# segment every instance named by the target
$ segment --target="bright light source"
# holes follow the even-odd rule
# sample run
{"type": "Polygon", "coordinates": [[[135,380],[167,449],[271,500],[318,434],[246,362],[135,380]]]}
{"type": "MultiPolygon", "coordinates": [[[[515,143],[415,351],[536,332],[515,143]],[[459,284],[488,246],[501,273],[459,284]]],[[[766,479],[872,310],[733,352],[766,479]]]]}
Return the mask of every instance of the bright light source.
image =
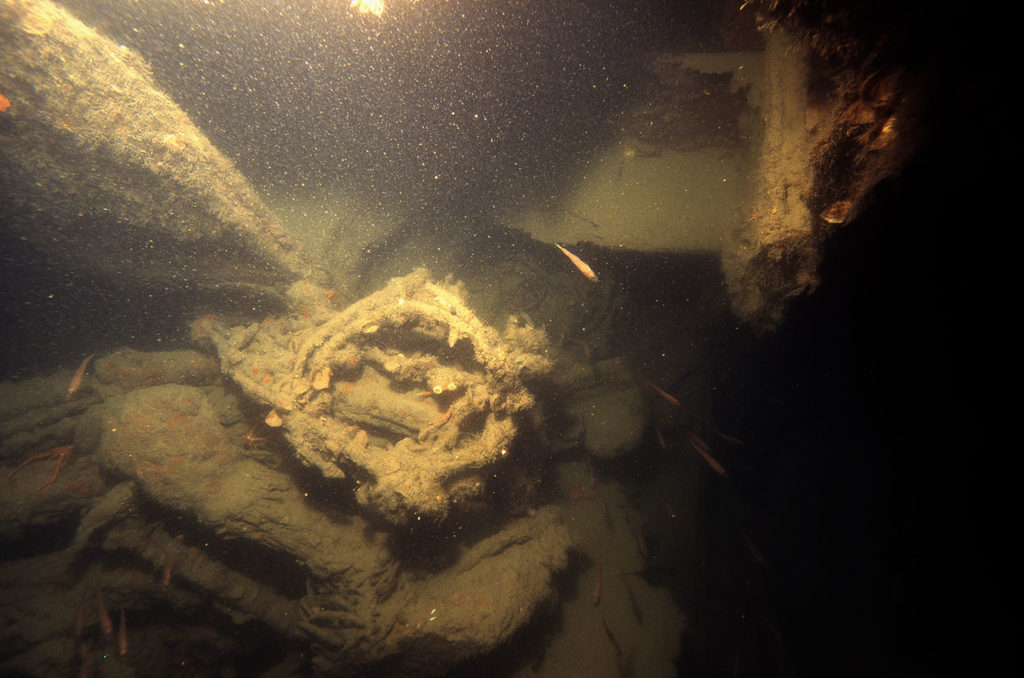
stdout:
{"type": "Polygon", "coordinates": [[[382,16],[385,10],[384,4],[383,0],[351,0],[351,6],[361,13],[370,13],[378,17],[382,16]]]}

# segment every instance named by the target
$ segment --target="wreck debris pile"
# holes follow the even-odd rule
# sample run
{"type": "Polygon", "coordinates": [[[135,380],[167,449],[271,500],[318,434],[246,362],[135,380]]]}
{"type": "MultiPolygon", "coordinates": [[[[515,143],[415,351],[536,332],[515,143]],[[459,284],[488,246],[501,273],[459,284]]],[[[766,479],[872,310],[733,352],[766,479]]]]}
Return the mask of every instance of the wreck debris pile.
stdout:
{"type": "Polygon", "coordinates": [[[0,620],[0,673],[69,675],[83,666],[109,661],[102,675],[167,665],[167,654],[201,643],[215,649],[213,664],[238,651],[234,637],[242,624],[274,639],[272,647],[297,648],[292,659],[278,653],[276,661],[308,661],[321,676],[371,672],[381,675],[436,675],[507,640],[553,592],[552,578],[566,566],[570,539],[555,506],[540,506],[516,518],[499,516],[472,538],[437,545],[440,567],[419,564],[396,553],[388,524],[421,515],[440,521],[464,498],[478,497],[534,401],[523,382],[548,370],[545,334],[514,320],[502,335],[483,324],[464,306],[457,285],[431,283],[425,271],[416,271],[343,311],[313,302],[328,296],[309,282],[295,285],[296,314],[235,329],[207,316],[193,330],[217,347],[222,363],[197,351],[145,353],[124,349],[96,358],[75,395],[67,398],[68,369],[45,379],[0,385],[0,413],[4,413],[0,506],[5,544],[33,538],[53,526],[72,525],[65,540],[0,565],[0,601],[10,613],[0,620]],[[113,616],[126,609],[131,649],[122,657],[100,623],[94,603],[101,595],[113,616]],[[288,463],[292,454],[346,490],[353,488],[368,514],[336,491],[309,491],[311,475],[288,463]],[[250,408],[221,370],[282,419],[277,430],[261,423],[255,436],[250,408]],[[51,486],[39,487],[55,471],[49,458],[34,462],[11,477],[10,471],[41,450],[72,449],[51,486]]]}
{"type": "Polygon", "coordinates": [[[320,308],[247,326],[229,327],[209,316],[193,324],[194,337],[214,343],[226,372],[250,397],[270,408],[266,425],[280,428],[303,462],[319,470],[326,478],[341,479],[350,476],[358,483],[357,499],[396,524],[415,516],[443,519],[453,504],[481,496],[489,469],[503,458],[516,431],[516,417],[535,403],[522,381],[550,370],[541,333],[512,323],[504,336],[481,322],[466,305],[456,285],[432,283],[423,269],[391,281],[386,287],[342,311],[320,308]]]}

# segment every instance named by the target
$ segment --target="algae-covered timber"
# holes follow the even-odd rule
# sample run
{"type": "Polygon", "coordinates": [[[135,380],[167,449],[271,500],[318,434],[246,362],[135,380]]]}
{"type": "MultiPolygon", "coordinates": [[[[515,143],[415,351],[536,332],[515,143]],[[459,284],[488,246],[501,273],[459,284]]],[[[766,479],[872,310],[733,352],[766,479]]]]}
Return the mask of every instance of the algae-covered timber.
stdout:
{"type": "Polygon", "coordinates": [[[232,161],[220,153],[174,101],[158,87],[145,61],[130,49],[108,39],[48,0],[1,0],[0,5],[0,93],[9,103],[0,115],[0,157],[5,179],[0,184],[0,205],[5,210],[5,237],[39,249],[66,265],[146,283],[244,289],[277,296],[275,287],[309,273],[292,238],[285,232],[232,161]]]}

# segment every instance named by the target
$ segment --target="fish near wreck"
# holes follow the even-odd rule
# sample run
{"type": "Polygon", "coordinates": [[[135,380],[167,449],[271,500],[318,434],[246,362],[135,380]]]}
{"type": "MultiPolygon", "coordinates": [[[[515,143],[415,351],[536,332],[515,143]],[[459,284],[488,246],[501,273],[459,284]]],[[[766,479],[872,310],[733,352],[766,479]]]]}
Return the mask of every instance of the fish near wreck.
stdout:
{"type": "Polygon", "coordinates": [[[601,621],[609,642],[618,658],[622,656],[622,649],[612,632],[608,626],[606,621],[602,615],[601,621]]]}
{"type": "Polygon", "coordinates": [[[84,379],[85,372],[96,354],[90,354],[83,360],[77,370],[69,384],[67,391],[66,400],[70,400],[81,386],[84,379]]]}
{"type": "Polygon", "coordinates": [[[120,622],[118,634],[118,654],[121,658],[127,655],[127,638],[125,612],[123,607],[120,612],[120,622]]]}
{"type": "Polygon", "coordinates": [[[97,590],[96,598],[97,604],[97,612],[100,625],[102,631],[105,636],[111,635],[113,631],[113,625],[104,602],[101,590],[97,590]]]}
{"type": "Polygon", "coordinates": [[[673,405],[678,405],[679,403],[678,399],[664,390],[655,385],[649,381],[645,379],[645,383],[651,388],[659,395],[668,402],[673,405]]]}
{"type": "Polygon", "coordinates": [[[84,596],[80,600],[76,612],[74,626],[74,634],[75,638],[79,638],[83,634],[85,623],[85,604],[86,600],[84,596]]]}
{"type": "Polygon", "coordinates": [[[571,252],[562,246],[556,243],[556,247],[565,255],[586,278],[592,282],[598,282],[598,278],[596,274],[590,266],[576,255],[571,252]]]}
{"type": "Polygon", "coordinates": [[[726,470],[718,461],[711,456],[708,444],[695,434],[691,432],[688,434],[691,445],[702,457],[705,461],[715,472],[721,476],[726,476],[726,470]]]}

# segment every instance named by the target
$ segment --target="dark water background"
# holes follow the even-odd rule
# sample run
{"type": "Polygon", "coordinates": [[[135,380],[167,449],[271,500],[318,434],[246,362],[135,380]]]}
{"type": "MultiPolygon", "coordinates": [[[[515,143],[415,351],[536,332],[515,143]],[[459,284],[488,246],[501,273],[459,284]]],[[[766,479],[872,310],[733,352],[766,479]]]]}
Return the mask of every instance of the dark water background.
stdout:
{"type": "MultiPolygon", "coordinates": [[[[685,3],[653,0],[637,3],[449,2],[430,0],[403,5],[384,21],[352,15],[347,2],[197,3],[185,0],[126,5],[118,0],[74,0],[62,4],[99,32],[139,52],[151,66],[157,82],[226,156],[262,191],[317,193],[327,196],[344,186],[373,197],[381,211],[405,213],[409,228],[444,232],[450,237],[493,230],[513,206],[555,200],[585,161],[620,131],[619,114],[642,96],[650,76],[640,67],[643,56],[662,49],[717,51],[723,39],[712,22],[721,11],[713,2],[685,3]]],[[[181,290],[158,287],[142,291],[124,289],[119,280],[66,269],[61,262],[7,244],[5,264],[10,313],[4,314],[5,330],[12,338],[2,355],[6,374],[54,366],[84,340],[114,346],[128,338],[143,345],[163,346],[183,338],[178,313],[191,315],[197,291],[190,291],[181,310],[181,290]]]]}

